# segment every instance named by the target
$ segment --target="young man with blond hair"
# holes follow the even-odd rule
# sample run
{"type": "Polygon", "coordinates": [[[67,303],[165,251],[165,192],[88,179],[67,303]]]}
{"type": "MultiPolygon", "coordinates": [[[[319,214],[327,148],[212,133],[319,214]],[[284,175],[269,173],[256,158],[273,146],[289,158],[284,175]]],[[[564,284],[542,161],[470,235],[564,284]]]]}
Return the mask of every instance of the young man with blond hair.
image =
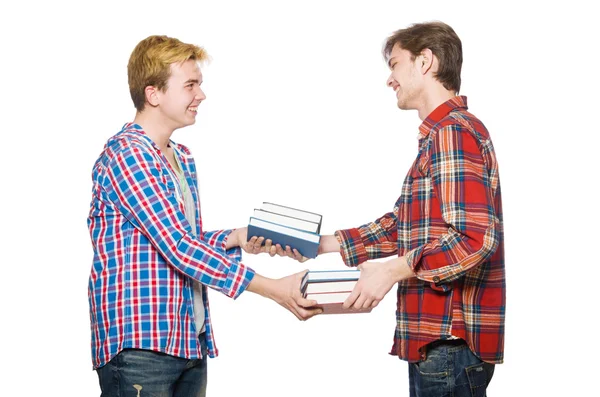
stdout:
{"type": "Polygon", "coordinates": [[[504,349],[505,283],[502,210],[498,166],[490,135],[482,123],[467,110],[467,98],[458,94],[461,83],[462,47],[460,39],[451,27],[441,22],[414,24],[398,31],[388,38],[383,51],[391,72],[387,85],[395,91],[398,108],[417,110],[422,123],[419,128],[417,157],[405,176],[400,196],[392,211],[370,223],[321,238],[320,253],[339,252],[347,265],[361,268],[360,279],[344,305],[358,309],[376,306],[394,285],[398,285],[397,322],[391,354],[409,362],[410,396],[484,396],[495,365],[502,362],[504,349]],[[386,262],[369,261],[388,256],[398,256],[386,262]]]}
{"type": "Polygon", "coordinates": [[[198,64],[208,58],[203,48],[164,36],[151,36],[140,42],[131,55],[128,66],[129,89],[136,109],[136,117],[108,141],[93,168],[93,192],[88,224],[94,252],[89,288],[93,366],[97,371],[103,396],[204,396],[206,392],[206,356],[217,356],[208,303],[207,286],[235,299],[246,290],[271,298],[303,321],[321,311],[311,307],[315,302],[301,298],[299,287],[303,272],[280,279],[267,279],[241,263],[241,250],[254,254],[266,252],[273,256],[277,248],[268,241],[263,246],[263,237],[253,237],[247,242],[247,229],[203,231],[195,162],[188,148],[169,139],[175,130],[194,124],[199,106],[206,97],[201,88],[202,74],[198,64]]]}

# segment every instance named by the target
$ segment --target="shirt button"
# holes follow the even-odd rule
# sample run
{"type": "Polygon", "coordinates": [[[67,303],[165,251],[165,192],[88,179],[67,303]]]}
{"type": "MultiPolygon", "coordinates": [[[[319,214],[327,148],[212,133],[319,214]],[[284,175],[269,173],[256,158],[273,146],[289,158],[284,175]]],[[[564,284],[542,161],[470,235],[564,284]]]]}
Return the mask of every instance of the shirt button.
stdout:
{"type": "Polygon", "coordinates": [[[434,276],[433,279],[434,283],[438,283],[440,280],[441,279],[437,276],[434,276]]]}

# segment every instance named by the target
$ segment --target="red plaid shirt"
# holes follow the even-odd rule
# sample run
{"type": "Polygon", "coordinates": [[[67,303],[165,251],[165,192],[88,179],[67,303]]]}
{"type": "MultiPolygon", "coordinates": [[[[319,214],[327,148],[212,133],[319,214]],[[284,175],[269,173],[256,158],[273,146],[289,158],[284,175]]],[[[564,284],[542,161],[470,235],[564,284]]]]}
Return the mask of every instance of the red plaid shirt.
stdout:
{"type": "Polygon", "coordinates": [[[457,96],[439,106],[421,123],[419,137],[419,152],[404,181],[401,194],[392,211],[371,223],[352,229],[336,231],[336,236],[340,242],[343,261],[351,267],[368,260],[394,255],[405,256],[417,277],[400,282],[398,286],[397,324],[391,353],[411,362],[420,361],[426,357],[423,346],[435,340],[459,337],[465,340],[473,352],[484,361],[492,363],[503,362],[505,302],[505,279],[502,212],[500,186],[496,157],[488,131],[478,119],[467,111],[467,97],[457,96]]]}

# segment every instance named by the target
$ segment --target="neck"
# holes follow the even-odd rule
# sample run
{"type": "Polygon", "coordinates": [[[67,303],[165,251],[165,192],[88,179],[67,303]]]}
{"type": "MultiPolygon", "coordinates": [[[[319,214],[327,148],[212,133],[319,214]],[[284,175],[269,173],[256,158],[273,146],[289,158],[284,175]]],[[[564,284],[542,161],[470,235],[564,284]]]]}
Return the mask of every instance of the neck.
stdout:
{"type": "Polygon", "coordinates": [[[423,99],[421,104],[418,108],[419,118],[423,121],[434,110],[443,103],[456,96],[456,93],[453,91],[445,89],[442,84],[437,83],[430,86],[428,89],[424,90],[426,94],[423,99]]]}
{"type": "Polygon", "coordinates": [[[147,109],[142,112],[137,112],[133,122],[143,127],[144,131],[158,147],[161,151],[166,153],[170,138],[174,131],[174,128],[170,127],[164,117],[160,117],[151,109],[147,109]]]}

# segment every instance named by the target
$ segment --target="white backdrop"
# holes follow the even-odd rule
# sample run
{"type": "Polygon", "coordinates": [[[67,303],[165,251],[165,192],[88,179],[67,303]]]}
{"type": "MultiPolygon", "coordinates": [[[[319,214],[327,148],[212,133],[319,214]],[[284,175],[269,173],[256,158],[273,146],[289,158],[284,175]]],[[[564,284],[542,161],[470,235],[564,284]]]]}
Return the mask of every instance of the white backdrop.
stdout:
{"type": "MultiPolygon", "coordinates": [[[[214,60],[203,70],[207,99],[200,107],[197,125],[175,132],[174,139],[191,147],[199,167],[205,230],[245,226],[253,208],[268,200],[324,214],[323,233],[366,223],[392,209],[406,171],[417,151],[418,114],[398,111],[393,92],[384,85],[389,73],[379,51],[387,35],[414,22],[440,19],[453,26],[463,41],[464,57],[462,93],[469,98],[470,110],[481,118],[491,132],[500,164],[505,216],[508,295],[505,364],[498,366],[488,395],[589,395],[594,372],[590,360],[598,350],[592,320],[597,314],[598,255],[594,252],[598,235],[597,161],[598,127],[593,117],[598,108],[597,33],[591,11],[584,1],[530,5],[525,1],[493,3],[370,1],[216,1],[152,2],[32,2],[0,8],[2,94],[0,123],[4,144],[2,157],[0,288],[3,396],[98,396],[100,392],[90,359],[87,281],[93,255],[86,226],[91,184],[90,170],[105,141],[134,116],[126,79],[126,62],[135,44],[150,34],[164,34],[204,46],[214,60]]],[[[394,330],[395,292],[391,292],[370,315],[322,316],[303,323],[275,304],[246,292],[235,302],[211,290],[210,296],[220,357],[209,362],[209,396],[408,396],[407,364],[388,354],[394,330]]],[[[330,254],[301,265],[289,260],[263,256],[246,258],[245,263],[267,277],[278,277],[305,269],[343,268],[340,257],[330,254]]]]}

